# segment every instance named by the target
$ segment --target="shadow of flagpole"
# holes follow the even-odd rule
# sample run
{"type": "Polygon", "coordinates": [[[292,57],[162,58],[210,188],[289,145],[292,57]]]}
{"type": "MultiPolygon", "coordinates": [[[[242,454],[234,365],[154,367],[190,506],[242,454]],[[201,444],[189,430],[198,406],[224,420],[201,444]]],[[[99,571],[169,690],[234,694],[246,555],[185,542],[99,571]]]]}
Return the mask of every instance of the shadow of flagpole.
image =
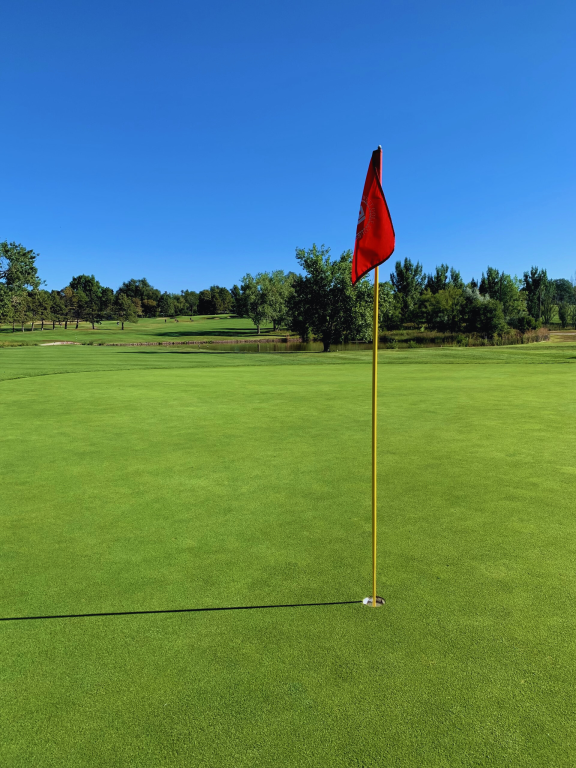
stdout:
{"type": "Polygon", "coordinates": [[[294,604],[262,605],[215,607],[172,609],[128,611],[74,614],[31,616],[0,617],[0,621],[17,621],[63,619],[85,618],[119,616],[127,616],[161,614],[205,612],[244,610],[261,610],[279,608],[316,607],[340,605],[361,604],[362,600],[354,600],[350,601],[339,601],[315,603],[294,604]]]}

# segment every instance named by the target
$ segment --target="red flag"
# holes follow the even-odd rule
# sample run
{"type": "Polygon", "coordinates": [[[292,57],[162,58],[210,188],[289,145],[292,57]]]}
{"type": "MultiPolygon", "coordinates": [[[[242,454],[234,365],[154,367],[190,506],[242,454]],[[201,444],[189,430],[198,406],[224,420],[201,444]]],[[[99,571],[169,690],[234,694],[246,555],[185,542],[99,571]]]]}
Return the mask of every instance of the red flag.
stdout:
{"type": "Polygon", "coordinates": [[[372,155],[364,187],[360,208],[352,266],[352,284],[354,284],[370,270],[386,261],[394,251],[395,243],[395,234],[387,205],[381,184],[382,151],[380,146],[372,155]]]}

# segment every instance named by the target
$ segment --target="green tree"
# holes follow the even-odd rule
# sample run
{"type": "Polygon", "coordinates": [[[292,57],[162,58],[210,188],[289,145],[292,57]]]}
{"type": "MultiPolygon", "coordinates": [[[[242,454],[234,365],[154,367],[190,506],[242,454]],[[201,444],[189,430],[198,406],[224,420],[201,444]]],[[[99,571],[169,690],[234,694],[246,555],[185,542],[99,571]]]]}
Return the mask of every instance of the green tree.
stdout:
{"type": "Polygon", "coordinates": [[[72,278],[70,282],[70,286],[78,295],[82,294],[82,300],[79,309],[81,309],[82,317],[92,324],[92,329],[95,329],[95,323],[101,319],[103,312],[103,303],[104,299],[103,288],[93,275],[80,275],[72,278]]]}
{"type": "Polygon", "coordinates": [[[54,290],[50,292],[50,313],[54,330],[56,322],[61,323],[66,317],[66,308],[61,291],[54,290]]]}
{"type": "Polygon", "coordinates": [[[379,327],[391,330],[399,328],[401,324],[401,310],[400,303],[395,293],[391,282],[386,281],[379,283],[379,327]]]}
{"type": "Polygon", "coordinates": [[[562,328],[566,328],[570,321],[570,311],[571,305],[564,301],[561,301],[558,305],[558,313],[562,328]]]}
{"type": "Polygon", "coordinates": [[[131,299],[124,293],[117,292],[114,298],[112,309],[114,318],[120,322],[121,322],[121,329],[123,332],[125,322],[134,323],[138,323],[138,318],[135,303],[133,299],[131,299]]]}
{"type": "Polygon", "coordinates": [[[196,291],[182,290],[181,293],[185,306],[185,310],[184,314],[191,315],[197,314],[198,308],[198,294],[196,291]]]}
{"type": "Polygon", "coordinates": [[[209,289],[205,289],[199,292],[198,303],[198,314],[205,315],[214,314],[215,310],[213,301],[211,293],[209,289]]]}
{"type": "Polygon", "coordinates": [[[24,332],[24,324],[29,321],[32,315],[31,304],[29,296],[27,292],[19,292],[13,294],[11,299],[13,316],[14,320],[21,324],[21,331],[24,332]]]}
{"type": "Polygon", "coordinates": [[[69,285],[60,291],[65,310],[64,315],[65,330],[67,330],[68,322],[76,316],[76,310],[77,298],[75,293],[69,285]]]}
{"type": "MultiPolygon", "coordinates": [[[[28,291],[37,290],[41,284],[35,263],[38,254],[14,242],[2,241],[0,245],[0,322],[7,321],[14,323],[16,319],[21,320],[24,316],[28,319],[31,307],[27,295],[28,291]]],[[[25,319],[22,324],[23,331],[25,319]]]]}
{"type": "Polygon", "coordinates": [[[479,295],[478,297],[472,297],[468,307],[467,330],[473,332],[492,338],[502,334],[506,328],[506,324],[502,305],[498,300],[479,295]]]}
{"type": "Polygon", "coordinates": [[[372,313],[373,307],[372,288],[367,278],[363,278],[353,287],[351,281],[352,251],[346,251],[337,259],[332,261],[330,257],[330,249],[323,245],[319,247],[314,244],[311,249],[296,249],[296,257],[305,274],[297,276],[294,281],[294,294],[291,305],[296,311],[290,326],[297,331],[303,326],[310,329],[311,333],[323,343],[325,353],[329,352],[332,344],[343,341],[358,340],[369,340],[372,336],[372,313]]]}
{"type": "Polygon", "coordinates": [[[425,287],[431,294],[436,294],[447,287],[449,278],[449,266],[445,264],[435,267],[435,273],[429,274],[427,277],[425,287]]]}
{"type": "Polygon", "coordinates": [[[542,316],[542,301],[543,287],[548,281],[546,270],[533,266],[529,272],[524,272],[522,290],[526,297],[526,302],[528,314],[538,322],[542,316]]]}
{"type": "Polygon", "coordinates": [[[175,317],[175,312],[174,301],[171,295],[166,292],[161,295],[158,305],[158,311],[161,317],[175,317]]]}
{"type": "Polygon", "coordinates": [[[212,306],[212,311],[216,314],[232,313],[233,305],[233,301],[231,293],[227,288],[215,285],[214,285],[209,289],[210,291],[212,306]]]}
{"type": "Polygon", "coordinates": [[[80,321],[85,317],[85,313],[88,302],[88,299],[82,290],[73,291],[73,315],[76,324],[74,329],[78,329],[80,321]]]}
{"type": "Polygon", "coordinates": [[[40,287],[41,281],[38,276],[35,261],[38,255],[32,250],[25,249],[23,245],[12,242],[2,241],[0,245],[0,282],[14,293],[20,293],[26,290],[33,290],[40,287]]]}
{"type": "Polygon", "coordinates": [[[0,284],[0,324],[7,323],[12,323],[12,329],[14,332],[14,325],[15,319],[13,309],[13,305],[9,291],[1,282],[0,284]]]}
{"type": "Polygon", "coordinates": [[[522,284],[518,277],[513,277],[492,267],[488,267],[486,274],[482,274],[479,289],[480,294],[499,301],[502,305],[504,314],[506,318],[514,318],[526,313],[526,306],[525,297],[519,292],[522,284]]]}
{"type": "Polygon", "coordinates": [[[423,272],[422,266],[419,262],[413,263],[410,259],[405,258],[403,263],[398,260],[395,265],[395,271],[389,276],[395,293],[397,295],[400,312],[401,323],[412,323],[418,321],[418,310],[420,297],[424,289],[426,278],[423,272]]]}
{"type": "Polygon", "coordinates": [[[28,311],[31,323],[31,332],[34,332],[35,328],[35,324],[40,315],[41,295],[39,290],[36,289],[28,292],[28,311]]]}
{"type": "Polygon", "coordinates": [[[542,284],[540,289],[541,295],[541,309],[543,322],[547,325],[551,323],[556,305],[556,287],[552,281],[547,281],[542,284]]]}
{"type": "Polygon", "coordinates": [[[34,324],[34,316],[41,321],[41,330],[44,330],[44,324],[51,319],[51,305],[52,303],[50,293],[45,290],[36,290],[31,292],[30,296],[31,300],[31,305],[33,309],[33,314],[32,331],[34,324]]]}
{"type": "Polygon", "coordinates": [[[574,288],[570,280],[562,278],[563,279],[557,279],[552,281],[555,287],[555,300],[556,304],[565,303],[568,305],[576,303],[576,297],[574,292],[574,288]]]}
{"type": "Polygon", "coordinates": [[[498,298],[500,277],[500,274],[498,270],[489,266],[486,275],[483,273],[480,281],[479,292],[482,295],[488,295],[489,298],[498,298]]]}
{"type": "Polygon", "coordinates": [[[115,299],[115,292],[110,287],[102,287],[100,302],[100,318],[112,319],[113,313],[113,307],[115,299]]]}
{"type": "Polygon", "coordinates": [[[464,282],[459,271],[452,267],[450,269],[450,274],[449,285],[460,290],[464,290],[465,286],[464,282]]]}
{"type": "Polygon", "coordinates": [[[131,279],[125,282],[119,287],[118,292],[123,293],[132,299],[140,300],[141,312],[145,317],[156,317],[158,313],[158,305],[162,292],[152,286],[146,278],[139,279],[131,279]]]}
{"type": "Polygon", "coordinates": [[[249,317],[257,328],[257,334],[261,334],[261,326],[267,318],[268,314],[265,295],[262,289],[262,273],[258,274],[254,277],[248,273],[242,279],[240,286],[243,298],[245,316],[249,317]]]}
{"type": "Polygon", "coordinates": [[[235,284],[232,288],[230,292],[232,297],[232,311],[237,315],[241,317],[244,316],[244,309],[242,299],[242,293],[239,286],[235,284]]]}
{"type": "Polygon", "coordinates": [[[174,316],[176,317],[187,313],[187,305],[182,295],[175,293],[171,293],[170,295],[172,299],[174,308],[174,316]]]}
{"type": "Polygon", "coordinates": [[[464,290],[456,287],[448,282],[445,288],[435,293],[427,289],[422,295],[420,301],[420,313],[428,327],[441,331],[448,331],[457,332],[461,330],[465,319],[465,311],[466,303],[464,290]]]}
{"type": "Polygon", "coordinates": [[[272,322],[274,332],[280,327],[285,326],[288,320],[288,305],[290,297],[293,292],[293,284],[296,276],[294,272],[285,274],[281,269],[270,273],[261,273],[259,277],[260,287],[262,294],[262,299],[265,307],[266,319],[272,322]]]}

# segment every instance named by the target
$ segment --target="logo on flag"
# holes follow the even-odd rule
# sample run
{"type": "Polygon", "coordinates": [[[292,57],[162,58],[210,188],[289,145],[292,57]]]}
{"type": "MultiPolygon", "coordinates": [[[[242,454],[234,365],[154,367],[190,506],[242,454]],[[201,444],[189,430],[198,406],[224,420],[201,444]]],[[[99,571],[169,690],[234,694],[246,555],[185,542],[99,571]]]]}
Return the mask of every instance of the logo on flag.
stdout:
{"type": "Polygon", "coordinates": [[[362,197],[357,225],[356,240],[359,240],[370,227],[370,226],[374,221],[377,216],[376,208],[366,197],[362,197]]]}

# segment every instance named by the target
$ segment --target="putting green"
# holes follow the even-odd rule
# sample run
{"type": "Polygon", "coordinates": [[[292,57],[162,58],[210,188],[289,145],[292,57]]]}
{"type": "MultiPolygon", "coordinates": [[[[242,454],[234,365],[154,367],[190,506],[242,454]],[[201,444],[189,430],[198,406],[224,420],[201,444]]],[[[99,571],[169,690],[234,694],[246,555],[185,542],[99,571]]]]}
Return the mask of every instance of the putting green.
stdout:
{"type": "MultiPolygon", "coordinates": [[[[380,590],[388,604],[378,611],[355,605],[8,622],[0,622],[1,665],[0,764],[8,766],[358,766],[543,766],[573,766],[576,754],[575,587],[575,347],[535,347],[380,354],[380,590]]],[[[368,355],[227,355],[76,348],[31,348],[0,351],[0,455],[2,463],[1,617],[341,601],[362,599],[370,588],[370,372],[368,355]]]]}

